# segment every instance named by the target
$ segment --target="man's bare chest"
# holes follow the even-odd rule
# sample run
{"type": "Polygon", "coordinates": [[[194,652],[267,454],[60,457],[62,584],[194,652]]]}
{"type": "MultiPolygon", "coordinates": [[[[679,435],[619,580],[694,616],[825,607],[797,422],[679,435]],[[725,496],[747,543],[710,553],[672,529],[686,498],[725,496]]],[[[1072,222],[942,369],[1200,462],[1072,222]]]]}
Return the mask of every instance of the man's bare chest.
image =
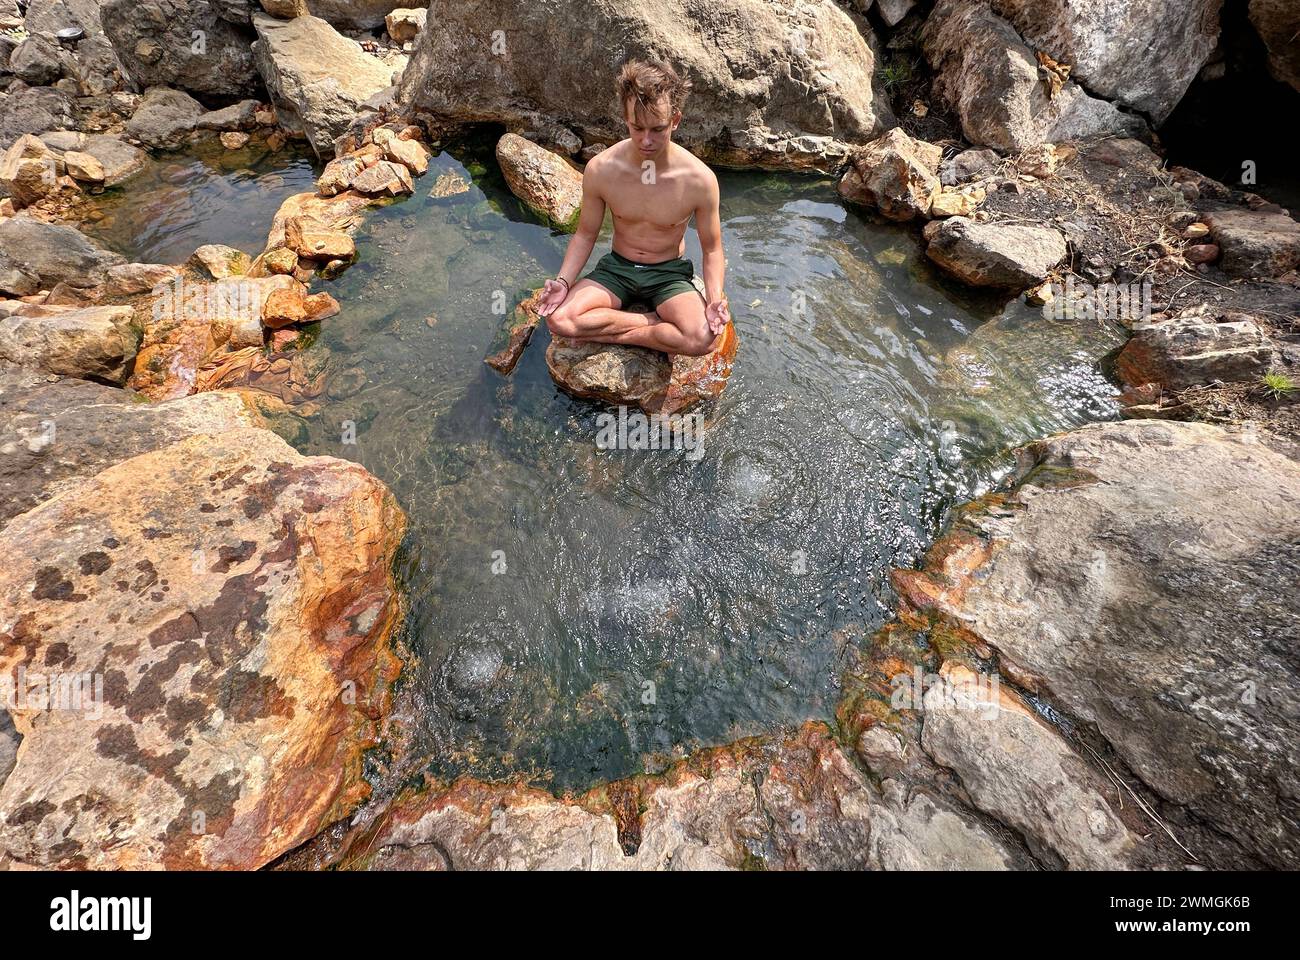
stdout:
{"type": "Polygon", "coordinates": [[[616,221],[626,225],[645,224],[668,230],[684,226],[694,213],[694,204],[685,183],[643,183],[638,180],[621,179],[610,186],[606,196],[606,203],[616,221]]]}

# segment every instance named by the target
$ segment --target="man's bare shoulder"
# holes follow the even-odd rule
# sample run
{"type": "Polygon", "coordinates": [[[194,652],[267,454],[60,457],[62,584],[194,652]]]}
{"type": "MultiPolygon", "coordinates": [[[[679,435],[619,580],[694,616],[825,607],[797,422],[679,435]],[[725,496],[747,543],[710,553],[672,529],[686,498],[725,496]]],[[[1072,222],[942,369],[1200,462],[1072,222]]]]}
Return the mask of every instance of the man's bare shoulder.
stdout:
{"type": "Polygon", "coordinates": [[[675,143],[676,152],[675,159],[682,163],[694,191],[699,191],[701,198],[708,195],[716,194],[718,190],[718,183],[716,175],[710,167],[687,149],[675,143]]]}

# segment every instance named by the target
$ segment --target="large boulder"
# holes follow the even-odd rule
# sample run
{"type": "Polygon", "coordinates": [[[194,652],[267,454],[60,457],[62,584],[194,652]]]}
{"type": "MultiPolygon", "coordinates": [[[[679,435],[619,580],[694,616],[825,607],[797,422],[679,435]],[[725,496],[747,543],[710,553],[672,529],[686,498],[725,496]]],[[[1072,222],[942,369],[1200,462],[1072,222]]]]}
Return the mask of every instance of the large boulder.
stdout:
{"type": "Polygon", "coordinates": [[[960,216],[931,222],[925,229],[928,257],[946,271],[964,282],[975,286],[1000,288],[1019,291],[1042,281],[1067,253],[1066,243],[1059,231],[1051,226],[994,222],[982,223],[960,216]]]}
{"type": "Polygon", "coordinates": [[[124,258],[100,247],[73,227],[43,222],[24,215],[0,222],[0,256],[20,266],[39,279],[43,288],[49,289],[60,283],[79,288],[91,288],[106,281],[110,268],[124,263],[124,258]]]}
{"type": "Polygon", "coordinates": [[[401,607],[390,570],[405,520],[386,488],[358,466],[327,458],[304,458],[268,430],[243,428],[193,436],[113,465],[10,521],[0,534],[6,564],[0,576],[0,673],[94,679],[85,685],[63,683],[76,694],[4,705],[21,740],[15,765],[0,785],[0,854],[29,867],[98,869],[257,869],[351,812],[369,790],[361,776],[365,752],[376,744],[398,665],[387,644],[401,607]]]}
{"type": "Polygon", "coordinates": [[[208,393],[164,404],[141,403],[131,391],[78,379],[59,378],[28,368],[0,364],[0,455],[0,525],[58,494],[61,490],[114,464],[195,434],[216,433],[259,424],[259,419],[236,393],[208,393]]]}
{"type": "Polygon", "coordinates": [[[30,307],[0,318],[0,359],[27,366],[52,374],[96,380],[119,385],[125,382],[140,342],[140,331],[134,321],[134,311],[129,307],[104,306],[82,308],[30,307]]]}
{"type": "Polygon", "coordinates": [[[615,782],[578,797],[559,797],[517,784],[492,784],[471,780],[407,791],[373,823],[352,828],[332,858],[347,870],[727,870],[1004,869],[1028,865],[1026,856],[941,796],[888,781],[875,787],[842,751],[822,725],[810,723],[790,734],[703,751],[658,777],[615,782]]]}
{"type": "Polygon", "coordinates": [[[576,226],[582,204],[583,176],[556,154],[516,134],[506,133],[497,144],[496,157],[510,190],[546,222],[562,230],[573,230],[576,226]]]}
{"type": "Polygon", "coordinates": [[[1296,42],[1300,33],[1300,7],[1291,0],[1250,0],[1248,11],[1249,19],[1267,48],[1270,73],[1278,80],[1287,83],[1300,92],[1300,45],[1296,42]]]}
{"type": "MultiPolygon", "coordinates": [[[[1130,774],[1164,803],[1184,810],[1177,833],[1204,865],[1228,861],[1294,869],[1300,862],[1300,834],[1291,811],[1300,787],[1300,689],[1294,659],[1300,595],[1300,463],[1266,446],[1252,431],[1236,432],[1204,424],[1133,420],[1090,426],[1034,445],[1022,455],[1021,485],[964,511],[959,525],[930,552],[925,572],[895,575],[895,588],[914,607],[940,615],[969,642],[993,654],[1003,674],[1042,699],[1076,728],[1096,730],[1130,774]],[[1237,853],[1222,846],[1231,837],[1237,853]]],[[[1003,763],[994,751],[967,750],[959,774],[979,805],[999,818],[1005,802],[980,801],[979,782],[1002,774],[980,768],[1003,763]]],[[[939,751],[941,762],[953,760],[952,751],[939,751]]]]}
{"type": "Polygon", "coordinates": [[[64,51],[61,57],[63,73],[79,81],[85,93],[99,95],[119,88],[124,82],[124,70],[111,41],[105,34],[102,21],[103,0],[30,0],[24,21],[24,30],[53,44],[58,30],[79,25],[85,33],[74,54],[64,51]]]}
{"type": "Polygon", "coordinates": [[[0,92],[0,149],[7,149],[23,134],[38,135],[46,131],[71,127],[74,123],[72,100],[65,94],[54,88],[22,86],[6,94],[0,92]]]}
{"type": "Polygon", "coordinates": [[[1269,369],[1273,353],[1270,340],[1253,316],[1237,313],[1219,315],[1198,305],[1169,315],[1161,314],[1134,325],[1133,334],[1116,359],[1116,371],[1123,382],[1132,387],[1154,382],[1171,393],[1218,380],[1225,382],[1254,381],[1269,369]]]}
{"type": "Polygon", "coordinates": [[[401,83],[400,100],[441,119],[501,123],[515,130],[556,123],[579,130],[587,141],[609,143],[627,136],[620,105],[615,102],[614,81],[623,58],[663,55],[693,80],[694,89],[676,138],[685,146],[711,161],[782,166],[837,167],[851,143],[872,139],[894,124],[886,100],[871,84],[876,60],[870,31],[830,0],[812,0],[795,6],[776,0],[631,0],[561,0],[543,5],[519,0],[436,0],[401,83]],[[538,49],[566,51],[561,57],[537,56],[538,49]]]}
{"type": "Polygon", "coordinates": [[[196,129],[199,121],[207,112],[203,106],[183,91],[162,87],[154,87],[147,90],[137,110],[124,128],[127,135],[151,147],[159,149],[175,149],[181,147],[196,129]]]}
{"type": "Polygon", "coordinates": [[[1041,79],[1038,60],[1013,27],[980,0],[939,0],[926,23],[922,35],[924,54],[936,75],[932,86],[936,97],[958,116],[964,135],[971,143],[1017,154],[1045,142],[1086,139],[1099,134],[1138,134],[1146,128],[1143,120],[1091,95],[1070,78],[1056,85],[1041,79]]]}
{"type": "Polygon", "coordinates": [[[941,189],[937,174],[943,150],[938,146],[911,138],[900,128],[894,128],[876,140],[854,151],[849,165],[839,183],[839,193],[850,201],[875,208],[884,216],[892,220],[905,221],[928,215],[933,200],[941,189]]]}
{"type": "Polygon", "coordinates": [[[1012,25],[1027,45],[1070,67],[1070,76],[1092,94],[1144,114],[1156,127],[1164,122],[1215,49],[1219,36],[1219,11],[1223,0],[1145,0],[1139,3],[1118,4],[1110,0],[993,0],[993,10],[1012,25]]]}
{"type": "Polygon", "coordinates": [[[257,66],[276,107],[283,127],[304,134],[320,158],[331,159],[334,155],[334,140],[346,132],[362,104],[392,84],[392,69],[366,53],[359,44],[338,34],[325,20],[305,15],[286,21],[263,15],[253,16],[258,39],[253,48],[257,66]]]}
{"type": "Polygon", "coordinates": [[[734,325],[729,323],[717,348],[703,357],[671,356],[643,348],[573,341],[554,336],[546,354],[546,362],[552,377],[559,387],[573,396],[612,404],[637,407],[648,414],[670,415],[683,412],[703,401],[720,395],[730,374],[738,343],[734,325]]]}
{"type": "Polygon", "coordinates": [[[247,27],[238,26],[226,19],[220,6],[203,0],[104,0],[101,13],[104,29],[138,89],[156,86],[175,87],[206,96],[237,97],[254,94],[258,86],[247,27]]]}

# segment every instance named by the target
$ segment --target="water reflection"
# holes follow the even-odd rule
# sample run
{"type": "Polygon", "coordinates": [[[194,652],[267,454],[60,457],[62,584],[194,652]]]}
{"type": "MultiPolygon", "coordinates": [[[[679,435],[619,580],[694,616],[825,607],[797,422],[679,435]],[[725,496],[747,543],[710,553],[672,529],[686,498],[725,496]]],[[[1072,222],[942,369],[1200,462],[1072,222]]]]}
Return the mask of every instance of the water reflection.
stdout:
{"type": "Polygon", "coordinates": [[[936,278],[909,230],[867,222],[842,206],[825,180],[733,173],[721,175],[729,293],[742,340],[735,372],[725,395],[709,410],[702,460],[681,451],[600,451],[595,447],[597,408],[558,393],[544,368],[545,330],[507,382],[481,364],[500,322],[492,306],[515,299],[557,268],[566,240],[533,223],[477,154],[438,157],[416,198],[371,214],[358,237],[360,262],[334,285],[344,313],[326,323],[315,349],[328,352],[335,381],[308,423],[305,451],[359,460],[391,486],[412,520],[402,573],[414,598],[407,639],[422,663],[406,692],[419,706],[418,751],[445,773],[468,769],[486,776],[520,769],[557,786],[576,786],[655,767],[695,747],[832,713],[845,643],[869,634],[889,613],[888,568],[916,561],[950,506],[994,481],[1007,446],[1114,413],[1111,389],[1095,369],[1119,338],[1105,327],[1052,323],[1022,306],[1000,307],[936,278]],[[470,192],[441,200],[425,195],[439,174],[450,170],[473,180],[470,192]],[[356,424],[357,444],[341,444],[343,422],[356,424]]]}

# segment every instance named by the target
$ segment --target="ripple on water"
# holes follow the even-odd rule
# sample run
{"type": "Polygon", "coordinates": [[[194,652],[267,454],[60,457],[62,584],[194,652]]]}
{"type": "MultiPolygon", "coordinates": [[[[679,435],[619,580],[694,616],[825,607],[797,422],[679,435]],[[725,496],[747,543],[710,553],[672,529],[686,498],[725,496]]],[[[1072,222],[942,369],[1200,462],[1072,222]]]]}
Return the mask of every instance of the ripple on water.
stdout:
{"type": "MultiPolygon", "coordinates": [[[[936,279],[908,230],[867,222],[841,204],[828,181],[754,173],[721,173],[729,292],[742,342],[727,393],[704,414],[703,452],[597,450],[598,407],[559,394],[544,369],[545,329],[509,381],[482,365],[502,318],[497,308],[555,270],[567,240],[534,223],[497,178],[442,154],[430,174],[476,172],[471,192],[450,202],[418,197],[371,214],[359,236],[360,263],[333,285],[344,312],[324,326],[317,349],[330,350],[342,385],[326,392],[305,451],[358,459],[390,485],[411,518],[402,575],[413,597],[406,639],[422,660],[407,693],[419,703],[417,750],[443,772],[525,773],[570,788],[657,767],[693,747],[832,713],[846,645],[871,634],[892,608],[887,571],[916,562],[952,504],[997,478],[1006,447],[1110,412],[1111,390],[1096,368],[1114,341],[1106,329],[1063,328],[1016,304],[1002,308],[936,279]],[[357,443],[340,445],[338,423],[357,422],[357,443]]],[[[687,251],[699,261],[698,240],[690,233],[687,251]]]]}

